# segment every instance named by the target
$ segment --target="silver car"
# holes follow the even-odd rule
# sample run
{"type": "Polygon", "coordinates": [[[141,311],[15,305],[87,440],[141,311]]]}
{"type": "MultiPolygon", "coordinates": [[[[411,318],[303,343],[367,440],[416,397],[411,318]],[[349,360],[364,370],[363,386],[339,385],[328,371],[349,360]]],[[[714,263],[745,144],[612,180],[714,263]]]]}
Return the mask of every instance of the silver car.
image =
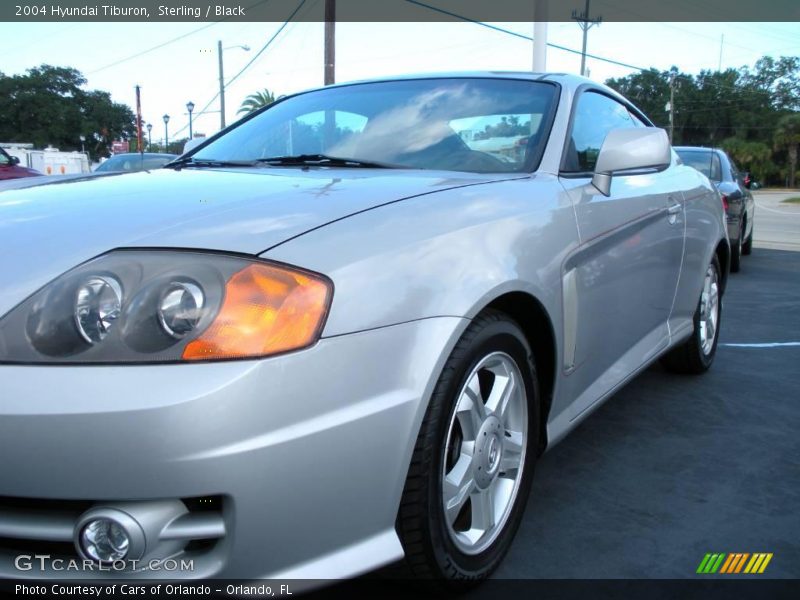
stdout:
{"type": "Polygon", "coordinates": [[[536,460],[635,375],[660,358],[674,371],[703,373],[714,360],[730,252],[721,199],[706,177],[679,162],[662,131],[623,97],[586,79],[558,74],[480,73],[414,77],[331,86],[287,97],[233,125],[164,169],[0,192],[0,577],[338,578],[352,576],[403,559],[409,574],[458,580],[486,578],[503,557],[523,516],[536,460]]]}

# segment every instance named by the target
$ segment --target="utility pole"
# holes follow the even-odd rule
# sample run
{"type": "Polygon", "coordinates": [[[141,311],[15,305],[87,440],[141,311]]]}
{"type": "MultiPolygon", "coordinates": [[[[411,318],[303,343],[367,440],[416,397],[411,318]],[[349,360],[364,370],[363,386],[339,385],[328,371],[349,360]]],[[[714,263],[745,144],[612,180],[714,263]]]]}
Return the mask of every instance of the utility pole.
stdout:
{"type": "Polygon", "coordinates": [[[335,33],[336,9],[335,0],[325,0],[325,6],[324,51],[324,85],[330,85],[335,83],[335,33]]]}
{"type": "Polygon", "coordinates": [[[141,105],[140,85],[135,85],[136,111],[137,137],[137,149],[140,154],[144,152],[143,144],[142,123],[141,105]]]}
{"type": "Polygon", "coordinates": [[[533,72],[546,72],[546,67],[547,34],[548,34],[547,4],[548,0],[535,0],[534,17],[533,48],[533,72]]]}
{"type": "Polygon", "coordinates": [[[673,145],[674,133],[674,84],[676,75],[673,71],[670,75],[670,96],[669,109],[670,113],[669,117],[670,129],[669,134],[670,144],[673,145]]]}
{"type": "Polygon", "coordinates": [[[221,39],[218,43],[218,59],[219,81],[220,112],[220,128],[224,129],[226,125],[225,120],[225,107],[224,84],[223,59],[223,51],[221,39]]]}
{"type": "Polygon", "coordinates": [[[722,61],[723,50],[724,40],[724,32],[721,36],[720,47],[719,58],[718,67],[718,71],[721,71],[722,61]]]}
{"type": "Polygon", "coordinates": [[[572,19],[577,21],[583,32],[583,39],[581,59],[581,67],[580,74],[585,76],[586,68],[585,69],[586,62],[587,38],[588,31],[591,27],[597,25],[599,26],[602,21],[602,16],[599,16],[594,19],[590,18],[590,0],[586,0],[585,7],[585,11],[579,14],[576,10],[572,10],[572,19]]]}

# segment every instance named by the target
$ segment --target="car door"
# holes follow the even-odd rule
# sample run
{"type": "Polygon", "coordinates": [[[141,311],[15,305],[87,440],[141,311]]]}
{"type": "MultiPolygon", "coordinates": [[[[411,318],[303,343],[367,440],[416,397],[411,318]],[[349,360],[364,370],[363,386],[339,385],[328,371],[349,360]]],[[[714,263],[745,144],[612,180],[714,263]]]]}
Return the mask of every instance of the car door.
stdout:
{"type": "Polygon", "coordinates": [[[9,179],[19,177],[15,173],[15,166],[12,161],[10,157],[4,150],[0,149],[0,180],[9,179]]]}
{"type": "Polygon", "coordinates": [[[566,261],[564,267],[565,333],[565,384],[569,396],[576,399],[571,406],[574,418],[667,346],[669,337],[667,324],[675,294],[683,253],[685,227],[683,199],[674,169],[675,163],[661,173],[653,170],[613,176],[609,196],[602,195],[590,182],[604,137],[613,129],[646,126],[624,104],[598,91],[586,90],[577,98],[564,154],[560,179],[571,198],[579,230],[580,246],[566,261]]]}

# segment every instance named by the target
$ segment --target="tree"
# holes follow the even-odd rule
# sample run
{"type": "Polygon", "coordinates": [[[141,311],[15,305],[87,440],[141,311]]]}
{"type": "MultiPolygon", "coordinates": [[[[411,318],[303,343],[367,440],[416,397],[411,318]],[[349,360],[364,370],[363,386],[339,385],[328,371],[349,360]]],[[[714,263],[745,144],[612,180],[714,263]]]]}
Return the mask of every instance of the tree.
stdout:
{"type": "Polygon", "coordinates": [[[63,150],[76,150],[81,148],[80,135],[85,136],[87,149],[93,157],[105,155],[112,140],[133,135],[135,118],[130,108],[125,105],[114,103],[107,92],[83,89],[87,80],[76,69],[43,65],[29,69],[25,75],[6,76],[0,72],[0,114],[4,116],[0,121],[0,140],[33,143],[37,148],[51,145],[63,150]]]}
{"type": "Polygon", "coordinates": [[[761,182],[765,181],[775,170],[772,160],[772,153],[769,146],[761,142],[746,141],[739,138],[734,137],[723,140],[721,144],[722,149],[737,163],[740,168],[751,173],[754,178],[761,182]]]}
{"type": "Polygon", "coordinates": [[[775,131],[774,138],[775,146],[780,149],[786,149],[788,154],[789,166],[789,187],[795,188],[795,176],[797,168],[798,150],[800,143],[800,113],[793,113],[785,116],[778,121],[775,131]]]}
{"type": "Polygon", "coordinates": [[[246,97],[242,103],[237,113],[238,114],[242,113],[247,114],[269,105],[276,101],[274,94],[265,88],[264,90],[257,92],[246,97]]]}
{"type": "Polygon", "coordinates": [[[680,72],[674,67],[668,71],[647,70],[621,78],[607,80],[607,84],[631,100],[659,127],[669,127],[669,114],[665,109],[670,100],[670,79],[674,76],[674,145],[726,146],[739,155],[733,158],[743,166],[751,169],[766,181],[771,178],[776,184],[780,171],[773,161],[782,160],[783,147],[788,152],[789,146],[775,142],[776,125],[784,115],[796,114],[800,107],[800,57],[782,57],[777,59],[766,56],[757,61],[754,66],[722,71],[705,70],[695,75],[680,72]],[[777,151],[773,154],[770,150],[774,145],[777,151]]]}

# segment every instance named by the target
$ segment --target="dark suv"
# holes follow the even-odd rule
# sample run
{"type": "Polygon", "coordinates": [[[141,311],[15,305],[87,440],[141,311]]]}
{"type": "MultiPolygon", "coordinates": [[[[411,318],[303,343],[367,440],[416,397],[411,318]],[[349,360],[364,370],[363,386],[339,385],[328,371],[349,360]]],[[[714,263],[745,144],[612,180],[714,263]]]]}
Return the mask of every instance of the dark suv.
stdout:
{"type": "Polygon", "coordinates": [[[740,270],[741,255],[750,255],[752,248],[755,203],[750,190],[752,182],[749,174],[741,172],[725,152],[717,148],[695,147],[674,147],[674,149],[684,163],[702,172],[716,185],[722,197],[722,201],[726,211],[728,232],[731,248],[730,270],[735,273],[740,270]]]}
{"type": "Polygon", "coordinates": [[[38,176],[42,174],[34,170],[19,165],[19,160],[16,156],[12,156],[0,147],[0,180],[14,179],[26,177],[38,176]]]}

